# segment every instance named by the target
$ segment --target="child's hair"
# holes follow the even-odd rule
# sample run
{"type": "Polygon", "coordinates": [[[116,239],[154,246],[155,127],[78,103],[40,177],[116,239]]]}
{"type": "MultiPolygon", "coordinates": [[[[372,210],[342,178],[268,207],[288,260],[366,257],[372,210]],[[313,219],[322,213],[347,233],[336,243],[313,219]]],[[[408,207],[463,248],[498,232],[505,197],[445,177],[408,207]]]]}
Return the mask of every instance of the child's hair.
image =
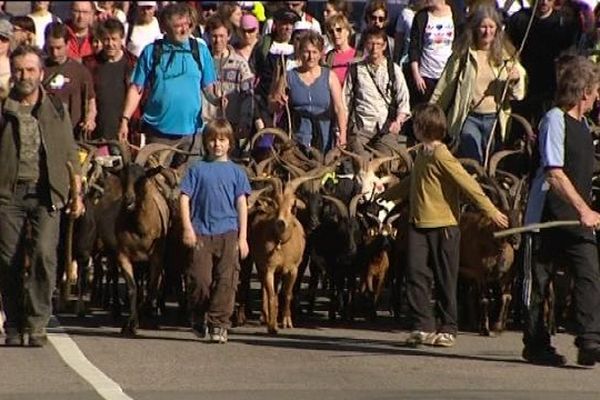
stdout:
{"type": "Polygon", "coordinates": [[[233,129],[230,123],[226,120],[221,118],[217,118],[207,123],[207,124],[202,135],[202,141],[205,151],[208,149],[209,142],[218,138],[226,138],[229,142],[230,146],[230,150],[233,149],[235,142],[233,129]]]}
{"type": "Polygon", "coordinates": [[[415,107],[413,121],[413,129],[416,134],[427,140],[441,140],[445,137],[447,130],[447,122],[446,117],[442,109],[436,104],[423,103],[425,104],[420,104],[415,107]]]}

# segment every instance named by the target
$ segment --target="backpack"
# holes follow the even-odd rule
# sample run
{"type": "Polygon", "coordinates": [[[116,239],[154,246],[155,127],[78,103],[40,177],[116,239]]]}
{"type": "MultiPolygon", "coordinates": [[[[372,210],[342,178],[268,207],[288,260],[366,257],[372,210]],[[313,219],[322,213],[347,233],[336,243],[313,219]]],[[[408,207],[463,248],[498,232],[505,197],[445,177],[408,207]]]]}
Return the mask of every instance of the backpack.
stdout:
{"type": "MultiPolygon", "coordinates": [[[[152,88],[156,77],[156,71],[159,66],[160,62],[162,56],[164,51],[163,47],[164,39],[160,38],[155,40],[153,44],[152,55],[152,62],[150,71],[150,75],[148,77],[149,87],[152,88]]],[[[199,71],[202,72],[203,68],[201,59],[200,54],[199,45],[198,41],[194,38],[190,36],[189,42],[192,55],[198,66],[199,71]]],[[[175,53],[172,51],[168,51],[168,53],[175,53]]]]}

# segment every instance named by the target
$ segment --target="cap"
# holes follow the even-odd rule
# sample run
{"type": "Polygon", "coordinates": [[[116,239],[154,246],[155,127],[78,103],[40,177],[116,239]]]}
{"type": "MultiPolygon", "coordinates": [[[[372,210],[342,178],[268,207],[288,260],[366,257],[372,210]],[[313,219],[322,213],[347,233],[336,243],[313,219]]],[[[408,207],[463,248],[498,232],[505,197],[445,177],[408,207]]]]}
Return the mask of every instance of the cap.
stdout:
{"type": "Polygon", "coordinates": [[[242,17],[241,21],[241,25],[242,29],[246,30],[257,29],[259,28],[259,23],[256,17],[252,14],[244,14],[242,17]]]}
{"type": "Polygon", "coordinates": [[[294,23],[300,19],[300,17],[297,13],[292,10],[285,8],[279,8],[273,15],[273,20],[276,21],[288,21],[294,23]]]}
{"type": "Polygon", "coordinates": [[[295,22],[293,26],[293,30],[294,32],[299,31],[313,30],[313,26],[310,22],[302,20],[298,20],[300,21],[295,22]]]}
{"type": "Polygon", "coordinates": [[[139,1],[135,4],[140,7],[155,7],[157,6],[157,2],[155,1],[139,1]]]}
{"type": "Polygon", "coordinates": [[[9,21],[4,19],[0,19],[0,36],[10,39],[13,37],[13,26],[9,21]]]}

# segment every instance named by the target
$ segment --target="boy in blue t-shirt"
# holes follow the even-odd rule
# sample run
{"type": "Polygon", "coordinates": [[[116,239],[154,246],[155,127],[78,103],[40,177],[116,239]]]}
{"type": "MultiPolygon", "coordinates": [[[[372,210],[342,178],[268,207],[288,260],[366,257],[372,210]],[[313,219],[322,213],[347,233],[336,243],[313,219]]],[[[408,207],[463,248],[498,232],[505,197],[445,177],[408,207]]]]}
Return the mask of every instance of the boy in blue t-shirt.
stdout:
{"type": "Polygon", "coordinates": [[[180,201],[183,226],[183,240],[186,245],[193,248],[193,255],[189,273],[189,303],[192,314],[192,331],[201,338],[205,336],[207,323],[211,341],[221,343],[227,342],[227,330],[230,325],[230,318],[233,312],[239,271],[239,257],[244,258],[248,255],[249,249],[247,241],[247,196],[251,189],[244,170],[228,159],[228,154],[234,141],[233,130],[229,122],[223,119],[217,119],[208,123],[202,137],[207,156],[202,160],[191,166],[182,180],[180,201]]]}

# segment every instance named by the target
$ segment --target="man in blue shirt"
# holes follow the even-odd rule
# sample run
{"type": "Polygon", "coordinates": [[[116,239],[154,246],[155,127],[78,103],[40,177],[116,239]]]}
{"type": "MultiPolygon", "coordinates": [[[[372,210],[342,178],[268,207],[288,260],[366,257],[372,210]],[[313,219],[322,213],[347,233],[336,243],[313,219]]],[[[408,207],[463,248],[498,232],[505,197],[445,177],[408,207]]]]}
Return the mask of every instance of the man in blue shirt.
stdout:
{"type": "Polygon", "coordinates": [[[166,7],[161,14],[161,22],[165,29],[165,38],[157,41],[145,47],[137,63],[127,95],[119,130],[119,140],[126,141],[128,137],[130,120],[141,101],[145,90],[145,101],[143,105],[142,130],[145,134],[148,142],[158,142],[173,145],[189,151],[199,151],[202,143],[196,137],[202,128],[201,111],[202,107],[200,89],[210,102],[218,103],[219,99],[215,91],[218,85],[214,85],[216,78],[211,55],[204,42],[190,37],[192,22],[191,9],[183,3],[175,3],[166,7]]]}

